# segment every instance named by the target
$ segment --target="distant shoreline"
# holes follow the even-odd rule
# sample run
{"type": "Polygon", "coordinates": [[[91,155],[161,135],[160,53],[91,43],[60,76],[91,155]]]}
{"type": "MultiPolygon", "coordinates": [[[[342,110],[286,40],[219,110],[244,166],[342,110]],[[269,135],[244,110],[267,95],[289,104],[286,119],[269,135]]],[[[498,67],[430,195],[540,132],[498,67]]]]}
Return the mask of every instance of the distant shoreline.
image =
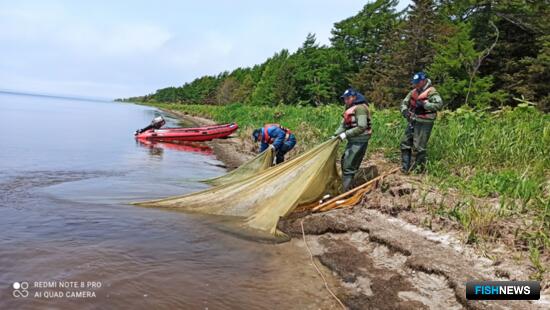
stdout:
{"type": "Polygon", "coordinates": [[[82,97],[66,95],[59,95],[47,94],[33,93],[17,91],[7,90],[0,90],[0,94],[18,95],[29,96],[39,97],[54,98],[60,99],[77,100],[81,101],[104,102],[114,102],[114,100],[113,99],[103,98],[98,98],[82,97]]]}

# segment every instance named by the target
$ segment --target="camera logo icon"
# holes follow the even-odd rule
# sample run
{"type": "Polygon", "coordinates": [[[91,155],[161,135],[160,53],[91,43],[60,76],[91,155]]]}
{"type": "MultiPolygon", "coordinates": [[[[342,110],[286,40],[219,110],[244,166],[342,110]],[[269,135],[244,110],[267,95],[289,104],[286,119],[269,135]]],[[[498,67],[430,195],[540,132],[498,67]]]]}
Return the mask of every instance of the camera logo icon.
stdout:
{"type": "Polygon", "coordinates": [[[13,290],[12,295],[16,298],[24,298],[28,297],[29,293],[28,288],[30,287],[29,286],[28,282],[14,282],[12,286],[13,288],[13,290]]]}

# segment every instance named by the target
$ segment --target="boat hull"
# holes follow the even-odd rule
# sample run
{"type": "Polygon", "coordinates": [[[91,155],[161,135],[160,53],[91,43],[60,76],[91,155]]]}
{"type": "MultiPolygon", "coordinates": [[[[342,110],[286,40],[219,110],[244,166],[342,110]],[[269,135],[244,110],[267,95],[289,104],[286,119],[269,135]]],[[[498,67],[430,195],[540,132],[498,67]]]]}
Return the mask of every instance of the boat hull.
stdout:
{"type": "Polygon", "coordinates": [[[226,138],[238,129],[238,125],[235,123],[211,126],[192,128],[171,128],[151,129],[137,135],[136,136],[137,139],[143,139],[163,142],[178,141],[209,141],[215,139],[226,138]]]}

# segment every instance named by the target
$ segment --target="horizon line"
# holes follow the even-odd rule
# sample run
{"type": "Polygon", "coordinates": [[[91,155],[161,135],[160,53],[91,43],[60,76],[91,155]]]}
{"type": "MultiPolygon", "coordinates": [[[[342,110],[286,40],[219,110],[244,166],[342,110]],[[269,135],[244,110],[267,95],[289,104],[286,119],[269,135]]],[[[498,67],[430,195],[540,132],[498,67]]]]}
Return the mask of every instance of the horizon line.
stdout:
{"type": "Polygon", "coordinates": [[[8,89],[4,89],[0,88],[0,93],[19,95],[35,96],[44,97],[54,98],[71,99],[89,101],[102,101],[113,102],[117,98],[95,97],[76,95],[68,95],[60,94],[44,93],[29,91],[25,91],[8,89]]]}

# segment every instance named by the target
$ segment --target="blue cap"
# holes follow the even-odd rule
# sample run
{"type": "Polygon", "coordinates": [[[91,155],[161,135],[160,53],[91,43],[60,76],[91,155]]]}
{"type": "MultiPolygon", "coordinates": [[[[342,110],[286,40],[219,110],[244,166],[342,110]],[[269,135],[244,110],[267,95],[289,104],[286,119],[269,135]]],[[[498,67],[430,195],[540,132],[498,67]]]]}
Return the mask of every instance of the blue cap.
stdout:
{"type": "Polygon", "coordinates": [[[341,99],[352,96],[357,96],[358,92],[352,88],[348,88],[340,97],[341,99]]]}
{"type": "Polygon", "coordinates": [[[261,133],[261,129],[259,128],[260,129],[256,129],[253,131],[252,138],[255,142],[259,141],[261,133]]]}
{"type": "Polygon", "coordinates": [[[417,84],[421,81],[425,80],[427,77],[425,73],[423,72],[419,72],[415,73],[411,81],[413,84],[417,84]]]}

